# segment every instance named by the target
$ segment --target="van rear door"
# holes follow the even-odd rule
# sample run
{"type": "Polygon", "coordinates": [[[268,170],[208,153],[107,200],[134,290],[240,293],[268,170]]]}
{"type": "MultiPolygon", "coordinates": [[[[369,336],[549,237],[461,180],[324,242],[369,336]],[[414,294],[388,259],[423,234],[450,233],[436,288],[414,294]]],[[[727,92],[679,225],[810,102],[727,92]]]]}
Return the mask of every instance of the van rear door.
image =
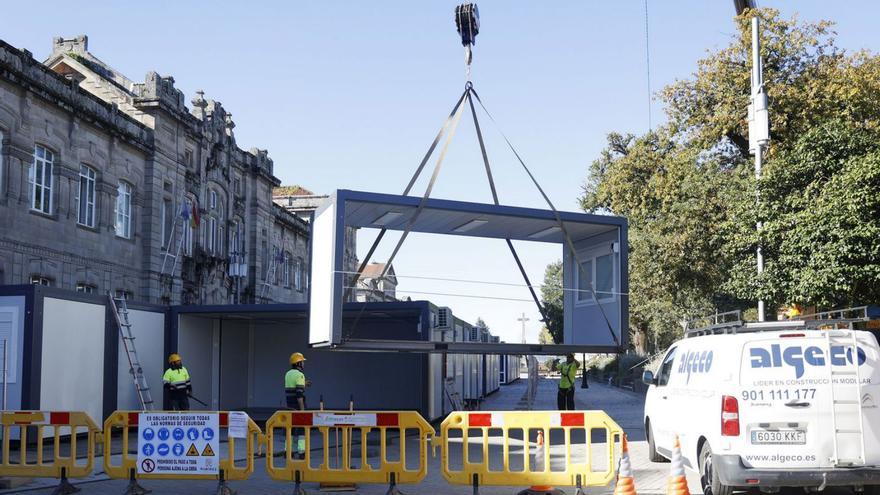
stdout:
{"type": "Polygon", "coordinates": [[[877,435],[871,425],[880,419],[880,411],[873,403],[878,398],[877,340],[868,332],[854,332],[858,339],[858,353],[852,351],[852,331],[803,331],[754,333],[744,340],[740,372],[739,415],[741,424],[739,441],[742,458],[746,465],[758,468],[811,468],[880,463],[877,435]],[[865,456],[862,456],[862,431],[864,435],[865,456]]]}

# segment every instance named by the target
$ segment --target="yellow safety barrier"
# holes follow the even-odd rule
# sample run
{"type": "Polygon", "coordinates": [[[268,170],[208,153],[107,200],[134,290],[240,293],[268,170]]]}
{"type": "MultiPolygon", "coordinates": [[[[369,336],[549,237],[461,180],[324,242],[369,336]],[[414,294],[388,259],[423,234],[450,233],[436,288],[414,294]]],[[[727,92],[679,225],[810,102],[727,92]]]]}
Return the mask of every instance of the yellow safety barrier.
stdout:
{"type": "Polygon", "coordinates": [[[0,476],[60,478],[61,484],[55,492],[70,493],[78,490],[69,483],[68,478],[86,477],[92,473],[94,465],[96,438],[100,433],[99,428],[85,412],[42,411],[3,411],[0,415],[3,442],[0,463],[0,476]],[[78,461],[80,435],[86,434],[86,445],[85,458],[78,461]],[[52,439],[52,447],[51,458],[47,459],[44,450],[47,437],[52,439]],[[16,435],[18,439],[19,455],[12,455],[10,445],[16,435]],[[63,441],[69,437],[69,449],[62,449],[63,441]],[[28,449],[33,444],[36,450],[28,449]],[[67,450],[66,456],[61,450],[67,450]],[[29,431],[35,434],[32,438],[29,431]],[[52,428],[51,433],[46,430],[52,428]]]}
{"type": "MultiPolygon", "coordinates": [[[[254,467],[254,455],[265,440],[265,436],[253,420],[248,417],[246,438],[227,437],[227,447],[219,452],[218,474],[197,474],[182,472],[176,473],[149,473],[141,472],[137,469],[138,435],[138,427],[140,411],[116,411],[104,422],[104,469],[108,476],[119,479],[130,479],[130,484],[127,493],[147,493],[137,484],[137,479],[169,479],[180,480],[184,479],[201,480],[219,479],[220,485],[219,492],[232,493],[226,486],[226,480],[246,480],[252,474],[254,467]],[[111,445],[113,434],[121,432],[121,459],[115,462],[111,455],[111,445]],[[246,452],[242,453],[243,459],[240,463],[236,463],[235,450],[237,442],[245,441],[246,452]],[[135,436],[132,440],[132,430],[135,436]]],[[[229,411],[192,411],[186,412],[152,411],[142,413],[153,414],[218,414],[218,423],[221,430],[229,429],[229,411]]]]}
{"type": "Polygon", "coordinates": [[[442,447],[442,474],[450,484],[473,485],[476,494],[479,485],[529,485],[543,489],[553,486],[576,486],[580,489],[585,486],[606,486],[615,478],[615,446],[624,431],[603,411],[505,411],[501,412],[453,412],[443,421],[439,438],[434,441],[434,448],[442,447]],[[597,429],[602,433],[604,447],[599,456],[594,453],[593,435],[597,429]],[[599,470],[593,470],[593,459],[602,461],[605,465],[599,470]],[[449,455],[453,449],[461,451],[461,458],[449,455]],[[544,445],[544,438],[557,445],[544,445]]]}
{"type": "Polygon", "coordinates": [[[326,411],[278,411],[266,422],[267,452],[267,471],[272,480],[296,482],[294,493],[301,493],[301,482],[340,483],[386,483],[390,485],[389,493],[397,493],[396,483],[418,483],[427,475],[427,448],[429,439],[434,435],[434,430],[418,412],[326,411]],[[418,433],[417,460],[410,449],[407,457],[406,436],[418,433]],[[305,436],[304,454],[301,459],[295,455],[296,445],[293,437],[305,436]],[[378,456],[367,455],[369,443],[378,443],[378,456]],[[396,439],[399,443],[397,450],[390,447],[396,439]]]}

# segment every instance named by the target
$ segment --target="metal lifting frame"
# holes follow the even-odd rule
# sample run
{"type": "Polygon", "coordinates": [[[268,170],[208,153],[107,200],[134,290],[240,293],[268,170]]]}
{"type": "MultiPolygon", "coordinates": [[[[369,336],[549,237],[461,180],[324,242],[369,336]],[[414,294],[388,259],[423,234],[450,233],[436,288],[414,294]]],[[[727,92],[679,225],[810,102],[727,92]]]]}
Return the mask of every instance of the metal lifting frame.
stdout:
{"type": "MultiPolygon", "coordinates": [[[[488,111],[475,90],[472,83],[468,80],[464,91],[438,133],[402,194],[408,196],[444,134],[449,131],[435,165],[430,180],[415,212],[409,220],[386,263],[385,267],[379,277],[381,279],[385,277],[393,261],[425,206],[438,176],[449,145],[453,137],[463,110],[462,103],[466,100],[471,110],[489,185],[495,206],[499,204],[498,196],[481,130],[473,102],[474,98],[497,128],[498,124],[488,111]]],[[[508,138],[499,128],[499,132],[537,189],[552,211],[565,240],[565,244],[578,268],[580,275],[585,279],[590,279],[578,257],[576,248],[557,210],[547,195],[508,138]]],[[[541,303],[514,247],[510,238],[505,240],[545,324],[549,322],[545,308],[541,303]]],[[[344,292],[344,300],[348,300],[351,289],[356,285],[387,230],[383,227],[344,292]]],[[[587,282],[589,290],[600,311],[615,344],[619,349],[620,343],[591,282],[587,282]]]]}

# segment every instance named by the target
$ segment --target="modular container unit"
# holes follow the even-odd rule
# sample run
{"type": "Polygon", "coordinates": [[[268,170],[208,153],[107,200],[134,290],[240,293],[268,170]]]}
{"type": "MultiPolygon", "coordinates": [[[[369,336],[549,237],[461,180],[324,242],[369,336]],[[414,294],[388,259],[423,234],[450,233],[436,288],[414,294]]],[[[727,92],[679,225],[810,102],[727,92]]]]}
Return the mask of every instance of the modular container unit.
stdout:
{"type": "MultiPolygon", "coordinates": [[[[115,409],[141,409],[129,370],[127,359],[107,296],[36,285],[0,286],[0,349],[6,345],[6,392],[3,405],[8,410],[68,410],[83,411],[100,424],[115,409]]],[[[137,344],[137,351],[147,383],[154,389],[154,399],[161,402],[161,382],[165,364],[166,307],[134,303],[128,303],[128,315],[137,344]]],[[[44,434],[51,434],[51,430],[43,429],[44,434]]]]}
{"type": "Polygon", "coordinates": [[[483,387],[486,396],[498,391],[500,383],[499,377],[500,371],[500,356],[493,354],[481,355],[483,362],[483,367],[484,371],[482,376],[483,382],[483,387]]]}
{"type": "Polygon", "coordinates": [[[520,377],[521,357],[517,355],[502,355],[500,358],[500,381],[501,385],[508,385],[517,381],[520,377]]]}
{"type": "MultiPolygon", "coordinates": [[[[208,410],[244,410],[258,420],[284,408],[283,376],[289,368],[288,358],[292,352],[303,352],[307,359],[305,372],[311,383],[306,395],[308,408],[317,410],[321,397],[326,409],[347,409],[352,395],[355,408],[363,410],[415,410],[431,421],[443,415],[436,405],[435,395],[443,394],[436,377],[440,370],[430,354],[374,352],[342,352],[330,349],[308,348],[308,309],[307,305],[261,305],[172,307],[165,352],[179,352],[193,378],[193,394],[208,404],[208,410]]],[[[347,332],[374,339],[429,341],[432,337],[430,303],[414,302],[351,303],[344,313],[344,324],[347,332]]]]}
{"type": "MultiPolygon", "coordinates": [[[[483,398],[483,361],[481,355],[471,354],[463,356],[464,362],[465,393],[462,399],[473,401],[478,401],[483,398]]],[[[481,342],[481,328],[471,326],[466,323],[462,322],[464,342],[481,342]]]]}

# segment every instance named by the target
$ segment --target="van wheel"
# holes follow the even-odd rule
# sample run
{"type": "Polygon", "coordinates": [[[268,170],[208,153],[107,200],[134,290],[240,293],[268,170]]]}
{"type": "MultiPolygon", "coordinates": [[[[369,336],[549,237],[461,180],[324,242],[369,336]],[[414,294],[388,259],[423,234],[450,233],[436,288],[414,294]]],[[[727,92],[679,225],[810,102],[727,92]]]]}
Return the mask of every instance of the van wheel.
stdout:
{"type": "Polygon", "coordinates": [[[733,495],[734,487],[721,484],[717,475],[717,471],[712,461],[712,451],[707,441],[701,448],[699,459],[701,487],[704,495],[733,495]]]}
{"type": "Polygon", "coordinates": [[[649,420],[646,424],[646,434],[648,445],[648,450],[649,460],[652,462],[669,462],[669,460],[664,457],[657,452],[655,444],[654,437],[649,420]]]}

